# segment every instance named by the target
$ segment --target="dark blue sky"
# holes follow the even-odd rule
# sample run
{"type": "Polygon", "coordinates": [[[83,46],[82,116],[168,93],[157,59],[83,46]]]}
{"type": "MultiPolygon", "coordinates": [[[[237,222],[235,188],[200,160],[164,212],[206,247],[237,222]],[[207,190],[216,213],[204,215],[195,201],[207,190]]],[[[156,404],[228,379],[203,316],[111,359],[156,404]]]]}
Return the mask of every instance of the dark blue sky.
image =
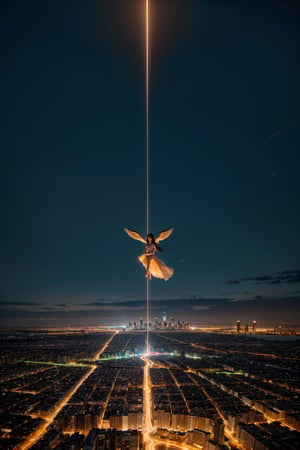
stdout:
{"type": "MultiPolygon", "coordinates": [[[[150,166],[151,228],[154,233],[173,225],[174,233],[165,243],[162,257],[176,272],[169,281],[153,280],[150,289],[158,317],[164,308],[172,315],[197,322],[215,323],[245,320],[299,322],[300,262],[299,162],[300,126],[300,7],[293,1],[173,0],[152,0],[150,98],[150,166]]],[[[143,1],[81,0],[12,2],[5,0],[0,5],[1,84],[0,178],[1,196],[0,251],[0,286],[2,322],[28,324],[33,320],[48,323],[96,320],[114,323],[143,315],[145,289],[144,272],[136,258],[142,251],[143,245],[130,239],[123,233],[123,225],[145,234],[145,130],[143,1]]]]}

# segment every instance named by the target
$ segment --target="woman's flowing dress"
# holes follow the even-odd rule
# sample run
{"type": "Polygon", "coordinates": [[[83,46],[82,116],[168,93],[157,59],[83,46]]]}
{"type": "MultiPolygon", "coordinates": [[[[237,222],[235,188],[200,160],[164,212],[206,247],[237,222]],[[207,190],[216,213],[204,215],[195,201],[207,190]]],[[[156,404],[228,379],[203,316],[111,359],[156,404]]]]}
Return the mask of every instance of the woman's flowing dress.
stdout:
{"type": "Polygon", "coordinates": [[[156,257],[154,253],[156,249],[154,244],[150,243],[146,245],[145,252],[141,255],[138,258],[148,272],[148,275],[158,278],[163,279],[166,281],[174,274],[174,270],[166,265],[162,260],[156,257]],[[147,253],[152,253],[148,256],[147,253]]]}

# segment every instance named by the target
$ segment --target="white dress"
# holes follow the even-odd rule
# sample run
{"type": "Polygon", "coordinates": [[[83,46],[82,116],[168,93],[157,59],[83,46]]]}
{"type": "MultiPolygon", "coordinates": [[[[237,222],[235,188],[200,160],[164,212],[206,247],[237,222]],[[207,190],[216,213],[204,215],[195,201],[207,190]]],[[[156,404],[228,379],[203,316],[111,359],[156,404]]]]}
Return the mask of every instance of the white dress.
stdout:
{"type": "Polygon", "coordinates": [[[148,243],[145,248],[145,252],[141,255],[138,258],[148,272],[148,277],[154,276],[152,277],[163,279],[166,281],[173,275],[174,271],[173,269],[168,267],[162,260],[155,256],[156,246],[152,243],[148,243]]]}

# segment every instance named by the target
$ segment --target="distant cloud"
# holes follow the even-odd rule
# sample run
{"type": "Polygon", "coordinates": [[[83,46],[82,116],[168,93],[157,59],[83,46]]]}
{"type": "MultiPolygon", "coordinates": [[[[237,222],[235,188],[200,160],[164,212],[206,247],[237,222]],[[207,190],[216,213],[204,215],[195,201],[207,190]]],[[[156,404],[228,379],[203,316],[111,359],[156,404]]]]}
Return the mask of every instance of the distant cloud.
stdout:
{"type": "Polygon", "coordinates": [[[285,271],[281,272],[276,276],[276,280],[280,280],[281,282],[288,283],[300,283],[300,270],[288,270],[290,271],[285,271]]]}
{"type": "Polygon", "coordinates": [[[192,310],[193,309],[197,311],[203,310],[207,310],[211,309],[211,305],[201,305],[203,306],[199,305],[200,306],[194,305],[196,306],[192,306],[192,310]]]}
{"type": "MultiPolygon", "coordinates": [[[[193,324],[208,324],[215,325],[234,324],[237,319],[249,324],[252,320],[257,320],[258,324],[269,324],[273,326],[277,323],[285,324],[300,323],[300,295],[291,295],[284,297],[267,297],[260,295],[253,297],[232,297],[210,298],[193,295],[180,298],[158,299],[151,300],[150,307],[151,319],[162,317],[162,312],[166,311],[168,318],[172,317],[176,320],[183,320],[193,324]]],[[[11,325],[18,326],[36,326],[40,323],[44,326],[73,325],[84,326],[93,325],[121,325],[138,320],[142,317],[146,318],[146,299],[137,300],[120,300],[108,302],[98,301],[88,302],[84,305],[73,305],[68,308],[60,308],[56,305],[52,310],[49,305],[41,305],[31,302],[27,302],[28,306],[21,302],[9,303],[10,307],[1,308],[0,325],[5,326],[11,325]]]]}
{"type": "MultiPolygon", "coordinates": [[[[151,310],[173,309],[180,310],[185,310],[186,308],[201,309],[208,309],[213,307],[217,304],[226,304],[232,301],[232,298],[203,298],[196,295],[193,295],[185,298],[160,300],[156,299],[151,300],[151,310]]],[[[140,300],[134,300],[114,301],[106,302],[100,301],[96,301],[90,302],[81,306],[93,307],[102,310],[109,310],[113,311],[122,310],[122,311],[139,309],[145,309],[145,299],[140,300]]]]}
{"type": "Polygon", "coordinates": [[[285,275],[289,274],[290,275],[296,273],[298,273],[299,275],[300,271],[298,270],[286,270],[278,273],[285,275]]]}
{"type": "Polygon", "coordinates": [[[264,275],[264,276],[253,277],[249,277],[241,278],[240,281],[254,281],[258,282],[269,281],[273,280],[273,277],[272,277],[268,275],[264,275]]]}
{"type": "Polygon", "coordinates": [[[223,283],[227,285],[239,284],[242,282],[252,282],[259,285],[264,284],[278,285],[282,283],[300,283],[300,270],[286,270],[273,275],[267,275],[252,277],[254,276],[249,276],[241,278],[237,280],[230,280],[223,283]]]}
{"type": "Polygon", "coordinates": [[[145,302],[145,300],[127,300],[123,301],[113,301],[108,302],[100,301],[95,301],[84,304],[81,306],[96,307],[99,309],[111,310],[126,309],[144,308],[145,302]]]}
{"type": "Polygon", "coordinates": [[[5,293],[0,293],[0,299],[7,299],[12,298],[14,297],[10,295],[5,293]]]}
{"type": "Polygon", "coordinates": [[[0,299],[0,306],[41,306],[41,304],[39,303],[24,301],[1,301],[0,299]]]}

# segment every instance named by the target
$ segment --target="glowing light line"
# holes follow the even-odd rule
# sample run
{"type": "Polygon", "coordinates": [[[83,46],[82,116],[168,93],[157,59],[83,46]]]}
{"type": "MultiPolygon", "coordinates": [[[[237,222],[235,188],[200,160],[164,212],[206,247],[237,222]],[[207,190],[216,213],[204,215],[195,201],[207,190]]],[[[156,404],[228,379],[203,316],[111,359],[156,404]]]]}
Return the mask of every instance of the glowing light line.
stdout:
{"type": "Polygon", "coordinates": [[[146,284],[146,288],[147,306],[147,318],[146,337],[146,354],[148,355],[150,354],[149,337],[149,318],[150,314],[149,312],[150,294],[150,290],[149,281],[147,278],[146,284]]]}
{"type": "Polygon", "coordinates": [[[144,369],[143,398],[143,409],[144,407],[143,414],[144,414],[143,421],[143,432],[145,447],[148,450],[154,450],[155,448],[153,435],[155,431],[155,427],[153,427],[152,422],[152,399],[151,388],[150,369],[153,365],[153,362],[149,359],[147,355],[145,355],[140,358],[145,362],[144,369]]]}
{"type": "MultiPolygon", "coordinates": [[[[147,235],[149,232],[149,224],[150,220],[149,218],[150,214],[149,183],[149,0],[146,0],[145,9],[145,28],[146,32],[145,41],[145,47],[146,65],[145,70],[146,92],[145,91],[146,97],[146,225],[147,235]]],[[[146,314],[147,318],[146,335],[146,353],[149,354],[149,301],[150,293],[149,284],[149,280],[147,277],[146,282],[146,289],[147,309],[146,314]]]]}
{"type": "Polygon", "coordinates": [[[19,444],[20,450],[26,450],[33,446],[37,441],[43,437],[46,432],[48,427],[52,424],[56,416],[63,408],[67,404],[71,398],[80,387],[87,379],[97,367],[97,365],[91,365],[90,368],[76,384],[59,402],[53,411],[49,412],[47,416],[44,419],[43,423],[37,428],[29,435],[28,435],[24,441],[19,444]]]}
{"type": "Polygon", "coordinates": [[[146,24],[146,53],[145,51],[146,57],[146,75],[145,73],[146,79],[146,197],[147,195],[146,202],[146,209],[147,207],[146,215],[147,235],[149,232],[149,191],[149,0],[146,0],[146,12],[145,10],[146,18],[145,16],[146,24]]]}
{"type": "MultiPolygon", "coordinates": [[[[48,414],[44,419],[44,422],[25,439],[24,442],[20,443],[20,450],[26,450],[43,437],[47,430],[48,426],[52,424],[57,414],[59,413],[81,386],[98,366],[96,365],[90,365],[89,369],[70,391],[61,399],[55,409],[48,414]]],[[[113,338],[118,332],[115,332],[105,343],[101,349],[97,352],[93,360],[96,361],[108,346],[113,338]]],[[[53,365],[60,366],[70,366],[70,364],[57,364],[53,363],[53,365]]],[[[85,365],[76,364],[72,365],[76,367],[84,367],[85,365]]],[[[103,416],[106,408],[103,409],[102,418],[103,416]]],[[[36,362],[37,364],[42,363],[40,362],[36,362]]],[[[39,418],[39,415],[35,416],[39,418]]]]}

